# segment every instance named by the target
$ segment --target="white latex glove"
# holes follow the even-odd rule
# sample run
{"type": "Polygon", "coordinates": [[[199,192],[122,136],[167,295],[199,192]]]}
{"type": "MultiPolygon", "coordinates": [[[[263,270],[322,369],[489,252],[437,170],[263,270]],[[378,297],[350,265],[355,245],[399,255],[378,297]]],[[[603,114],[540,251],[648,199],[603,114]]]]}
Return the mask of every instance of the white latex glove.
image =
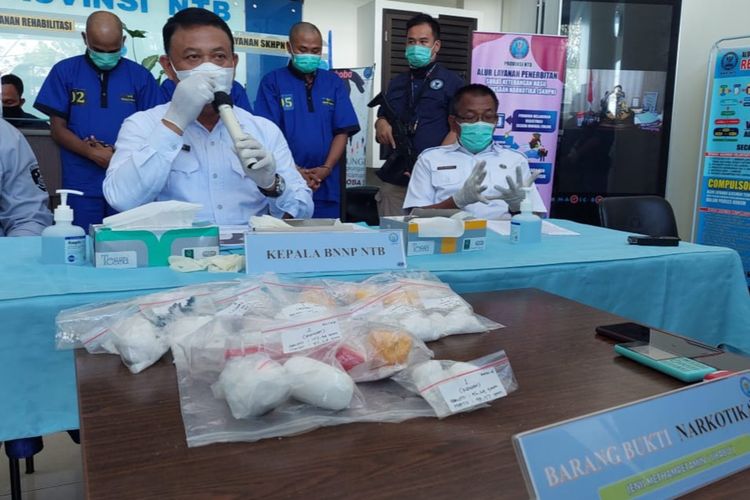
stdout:
{"type": "Polygon", "coordinates": [[[197,260],[188,257],[178,256],[169,256],[168,259],[170,269],[182,272],[193,272],[206,270],[207,264],[197,260]]]}
{"type": "Polygon", "coordinates": [[[214,94],[216,87],[216,75],[208,73],[196,73],[181,81],[177,84],[169,107],[163,119],[173,124],[183,131],[191,123],[198,117],[205,106],[214,100],[214,94]]]}
{"type": "Polygon", "coordinates": [[[244,255],[230,254],[228,255],[218,255],[202,259],[200,262],[206,264],[208,272],[241,272],[244,268],[244,255]]]}
{"type": "Polygon", "coordinates": [[[249,177],[260,187],[264,189],[268,189],[272,188],[275,182],[276,167],[273,155],[264,149],[263,145],[249,135],[244,135],[235,142],[235,148],[240,159],[246,174],[249,177]],[[251,167],[245,167],[247,161],[252,159],[256,161],[251,167]]]}
{"type": "Polygon", "coordinates": [[[481,185],[486,176],[485,161],[478,161],[474,167],[470,175],[467,179],[462,187],[453,195],[453,199],[456,206],[461,209],[472,203],[481,202],[486,204],[488,201],[482,193],[488,188],[481,185]]]}
{"type": "Polygon", "coordinates": [[[516,178],[515,183],[510,175],[506,176],[508,189],[495,184],[495,189],[501,194],[497,195],[486,196],[488,200],[492,200],[501,199],[507,203],[509,212],[519,212],[521,203],[525,197],[524,187],[528,188],[533,185],[535,180],[541,173],[541,171],[532,172],[530,176],[525,181],[523,178],[523,169],[519,164],[516,169],[516,178]]]}

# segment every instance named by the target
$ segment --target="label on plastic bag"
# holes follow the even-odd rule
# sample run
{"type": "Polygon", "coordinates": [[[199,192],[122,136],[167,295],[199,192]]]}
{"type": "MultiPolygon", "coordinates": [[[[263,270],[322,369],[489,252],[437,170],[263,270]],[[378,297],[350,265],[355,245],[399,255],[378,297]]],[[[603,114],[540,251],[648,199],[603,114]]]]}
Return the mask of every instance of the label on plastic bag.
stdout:
{"type": "Polygon", "coordinates": [[[340,340],[342,337],[338,321],[335,317],[324,320],[306,324],[302,326],[294,327],[284,330],[281,335],[283,350],[284,354],[289,354],[309,349],[332,342],[340,340]]]}
{"type": "Polygon", "coordinates": [[[383,315],[392,317],[395,316],[402,316],[412,314],[418,311],[412,305],[406,304],[397,303],[387,307],[382,311],[383,315]]]}
{"type": "Polygon", "coordinates": [[[426,310],[427,309],[450,310],[458,308],[465,307],[464,301],[458,296],[453,294],[447,296],[430,298],[420,294],[420,298],[426,310]]]}
{"type": "Polygon", "coordinates": [[[323,305],[307,302],[302,302],[289,305],[283,308],[280,313],[284,318],[293,319],[317,316],[323,315],[328,313],[328,309],[323,305]]]}
{"type": "Polygon", "coordinates": [[[450,411],[454,413],[506,396],[507,392],[493,367],[489,367],[448,380],[438,385],[439,390],[450,411]]]}
{"type": "Polygon", "coordinates": [[[237,298],[228,306],[217,313],[217,316],[244,316],[256,310],[267,308],[267,302],[263,297],[251,296],[241,296],[237,298]]]}

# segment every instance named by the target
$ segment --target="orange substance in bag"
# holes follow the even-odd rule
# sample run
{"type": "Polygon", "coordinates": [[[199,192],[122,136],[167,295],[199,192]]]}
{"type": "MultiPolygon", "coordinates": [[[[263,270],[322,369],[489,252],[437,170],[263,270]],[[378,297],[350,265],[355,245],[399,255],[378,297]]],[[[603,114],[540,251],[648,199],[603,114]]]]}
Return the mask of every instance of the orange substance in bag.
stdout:
{"type": "Polygon", "coordinates": [[[380,359],[391,365],[403,364],[407,361],[412,345],[412,339],[409,335],[402,331],[382,330],[373,330],[368,334],[368,339],[374,350],[375,357],[380,359]]]}

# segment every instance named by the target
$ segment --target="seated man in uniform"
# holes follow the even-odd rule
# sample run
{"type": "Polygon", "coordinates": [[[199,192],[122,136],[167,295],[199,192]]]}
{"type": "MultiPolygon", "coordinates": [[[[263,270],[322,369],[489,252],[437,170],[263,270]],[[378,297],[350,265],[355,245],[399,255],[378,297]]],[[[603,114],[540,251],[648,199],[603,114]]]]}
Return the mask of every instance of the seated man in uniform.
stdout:
{"type": "Polygon", "coordinates": [[[48,208],[48,195],[35,157],[28,143],[21,133],[6,121],[0,118],[0,236],[37,236],[52,223],[52,215],[48,208]]]}
{"type": "Polygon", "coordinates": [[[458,136],[458,142],[425,150],[415,163],[404,204],[404,209],[427,208],[462,209],[478,217],[489,219],[505,218],[520,212],[520,204],[526,195],[522,187],[532,187],[531,192],[534,213],[546,213],[546,208],[534,184],[537,175],[530,172],[528,161],[522,153],[493,144],[492,138],[497,118],[498,101],[494,92],[484,85],[472,84],[459,89],[454,96],[449,121],[451,128],[458,136]]]}
{"type": "Polygon", "coordinates": [[[268,120],[254,116],[240,108],[233,109],[243,135],[235,142],[212,105],[215,91],[230,92],[238,58],[230,29],[218,15],[201,8],[189,8],[177,12],[163,27],[164,54],[159,60],[169,78],[178,82],[170,102],[133,115],[125,120],[118,136],[115,149],[103,186],[106,201],[118,210],[127,210],[155,200],[178,200],[202,204],[197,218],[223,225],[246,224],[251,216],[268,213],[277,217],[308,218],[313,210],[311,191],[296,169],[288,146],[279,128],[268,120]]]}

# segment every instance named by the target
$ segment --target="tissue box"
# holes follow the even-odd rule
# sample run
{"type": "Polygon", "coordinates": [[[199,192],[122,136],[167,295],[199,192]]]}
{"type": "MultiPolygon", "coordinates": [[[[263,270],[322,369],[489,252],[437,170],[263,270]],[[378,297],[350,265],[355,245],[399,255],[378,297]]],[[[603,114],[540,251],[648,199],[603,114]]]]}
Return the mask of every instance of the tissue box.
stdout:
{"type": "Polygon", "coordinates": [[[215,225],[196,225],[192,227],[175,229],[140,229],[114,230],[102,225],[92,225],[90,234],[93,247],[92,254],[94,265],[99,268],[127,268],[161,266],[167,266],[169,256],[175,255],[198,259],[219,254],[219,227],[215,225]]]}
{"type": "Polygon", "coordinates": [[[416,216],[380,217],[380,229],[402,229],[404,233],[404,241],[407,255],[410,256],[453,253],[484,250],[486,241],[487,221],[483,219],[468,219],[463,221],[464,229],[463,235],[459,237],[419,237],[418,223],[412,221],[416,216]]]}

